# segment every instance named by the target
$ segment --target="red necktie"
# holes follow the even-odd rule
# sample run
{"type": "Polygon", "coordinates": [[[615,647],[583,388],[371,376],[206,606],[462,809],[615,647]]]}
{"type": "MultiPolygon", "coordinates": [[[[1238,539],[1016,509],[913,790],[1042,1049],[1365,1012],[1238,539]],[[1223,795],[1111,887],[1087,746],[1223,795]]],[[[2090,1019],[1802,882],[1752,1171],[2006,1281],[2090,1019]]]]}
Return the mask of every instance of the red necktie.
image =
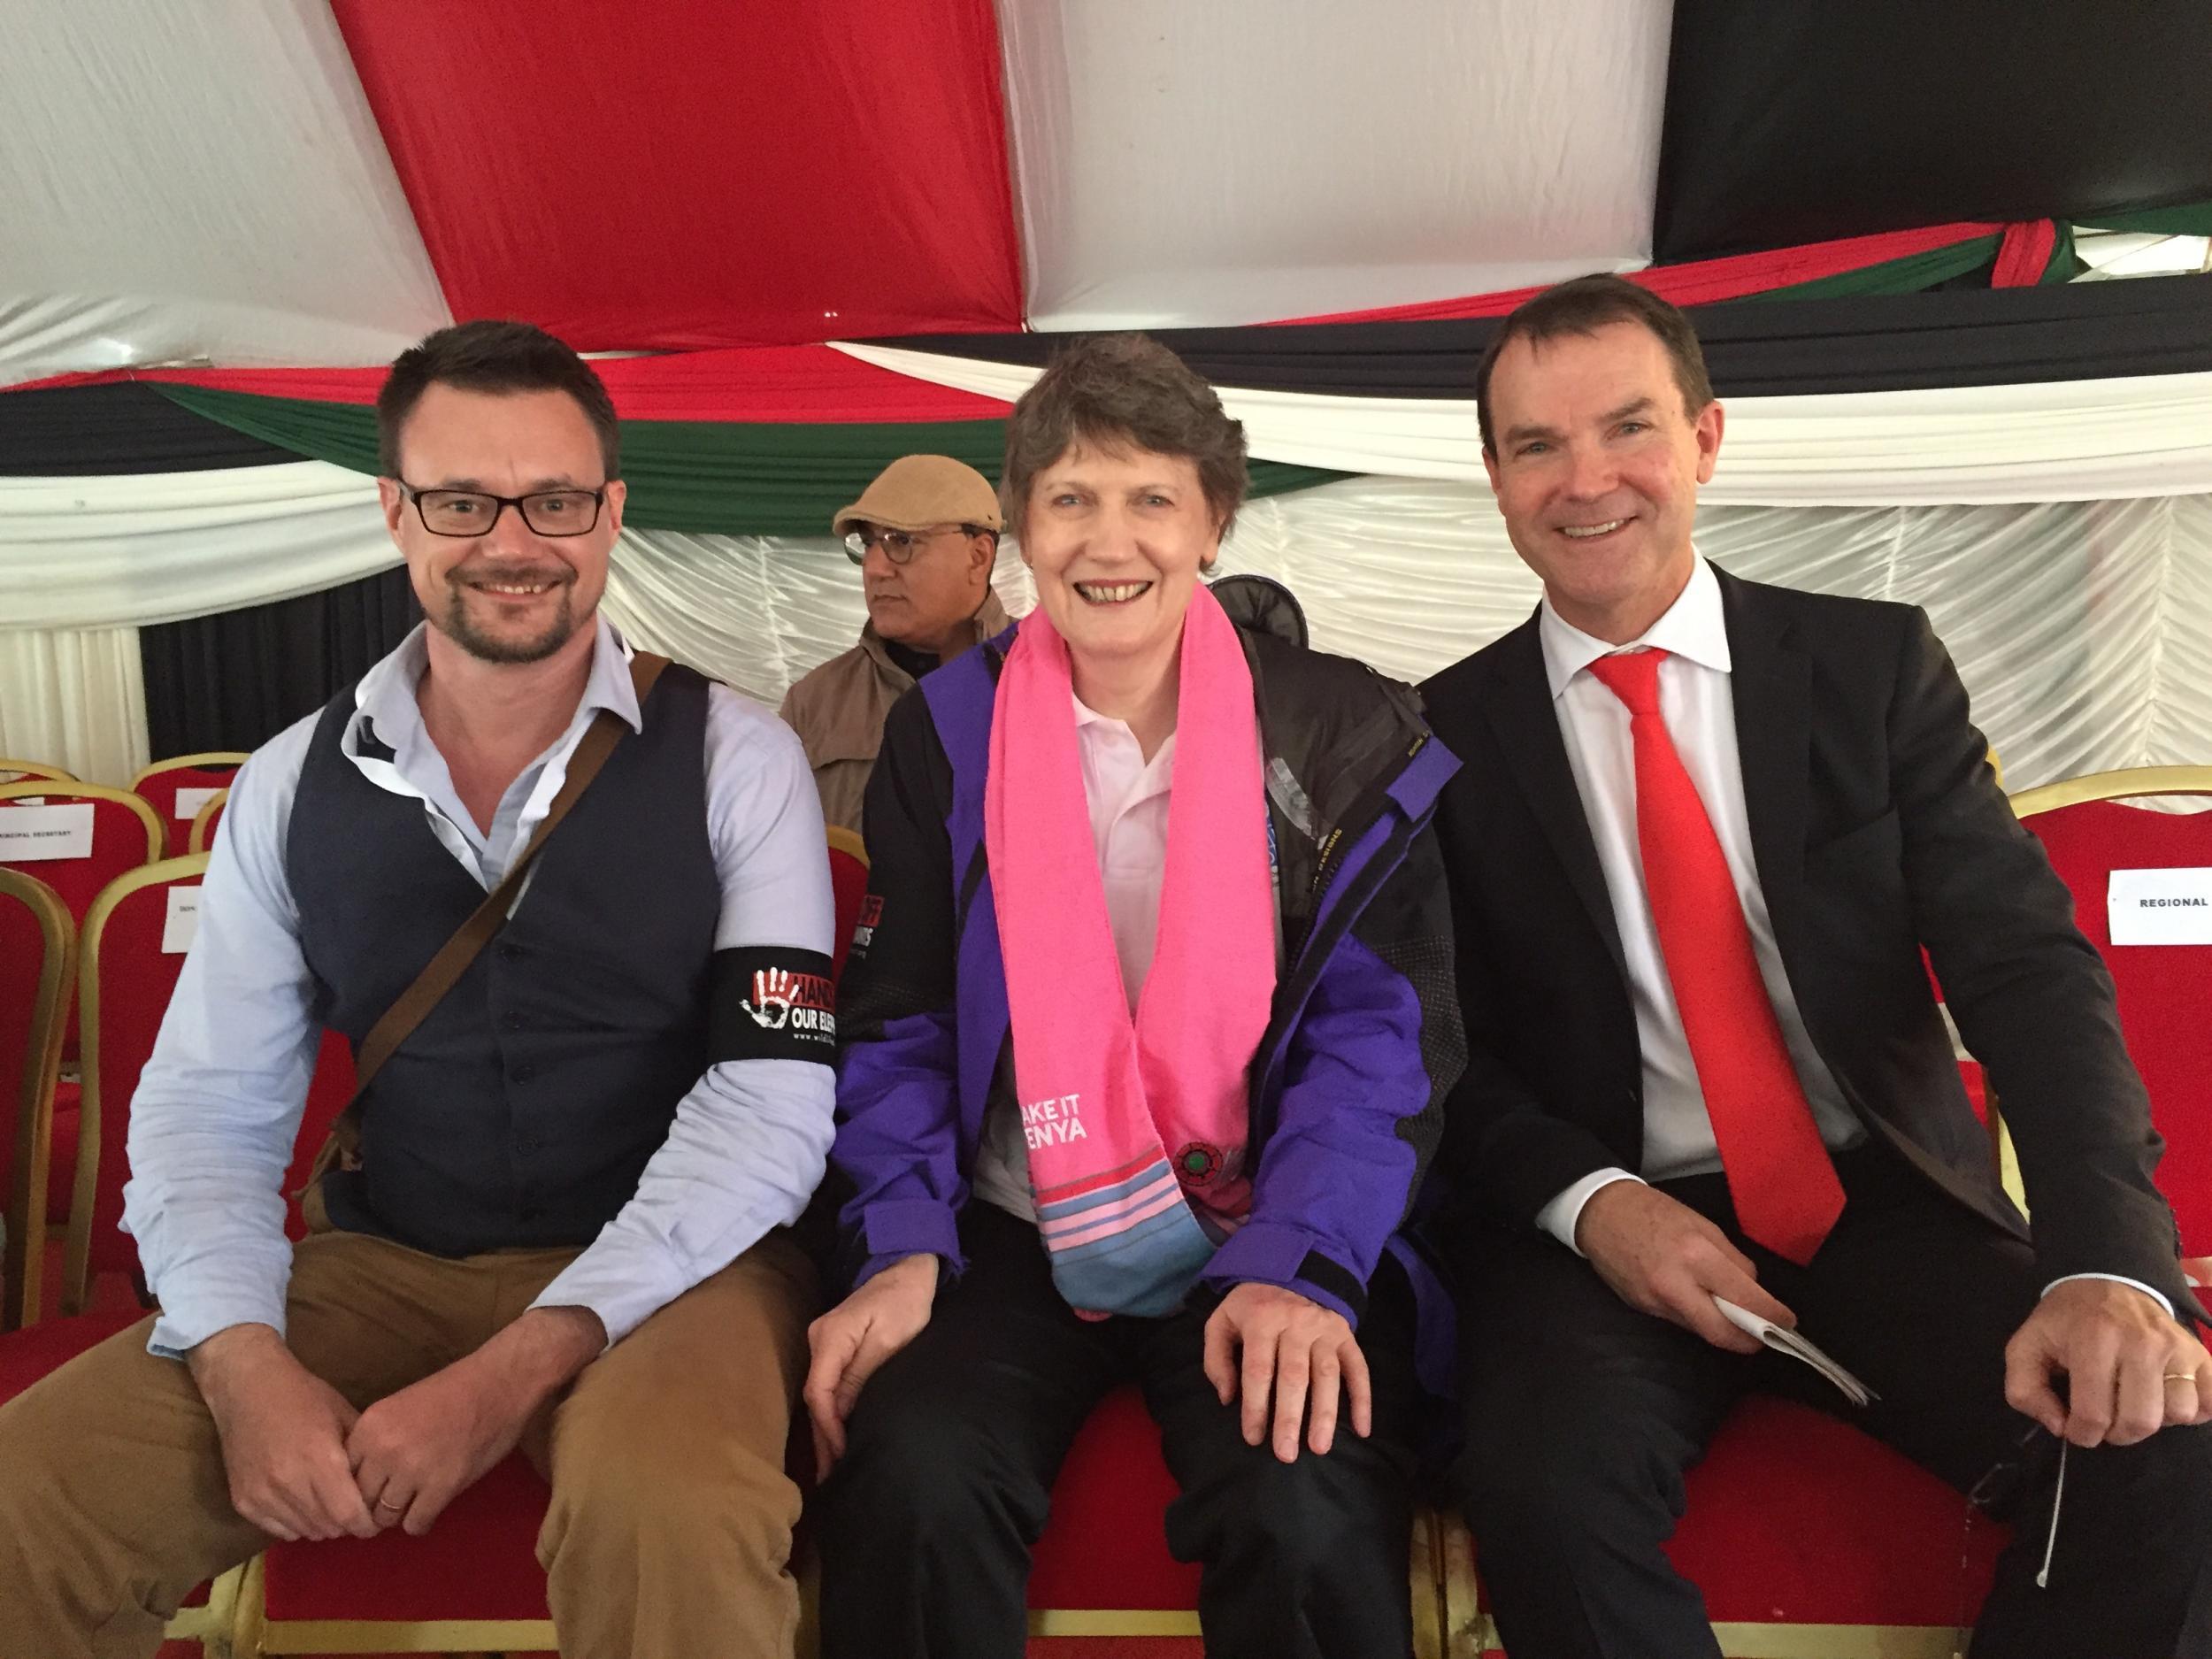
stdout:
{"type": "Polygon", "coordinates": [[[1590,669],[1632,711],[1637,825],[1645,883],[1657,935],[1740,1223],[1749,1238],[1801,1266],[1809,1261],[1845,1207],[1843,1190],[1788,1054],[1756,961],[1748,929],[1721,845],[1661,717],[1657,672],[1667,652],[1655,649],[1598,658],[1590,669]]]}

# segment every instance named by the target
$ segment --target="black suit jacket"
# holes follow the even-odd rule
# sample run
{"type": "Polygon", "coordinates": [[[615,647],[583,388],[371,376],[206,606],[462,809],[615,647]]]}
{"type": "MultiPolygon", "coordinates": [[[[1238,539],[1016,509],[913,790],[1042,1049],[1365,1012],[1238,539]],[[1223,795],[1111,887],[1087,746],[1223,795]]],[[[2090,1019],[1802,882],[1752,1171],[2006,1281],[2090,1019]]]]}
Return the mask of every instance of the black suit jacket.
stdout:
{"type": "MultiPolygon", "coordinates": [[[[1988,1139],[1969,1105],[1919,954],[1925,944],[1965,1044],[1985,1064],[2021,1156],[2039,1267],[2048,1279],[2082,1272],[2117,1273],[2160,1288],[2179,1310],[2195,1308],[2178,1271],[2177,1227],[2151,1177],[2161,1149],[2140,1081],[2124,1049],[2109,975],[2073,921],[2070,895],[1999,790],[1955,668],[1918,607],[1796,592],[1722,574],[1734,712],[1755,859],[1782,960],[1810,1036],[1862,1123],[1942,1192],[2003,1230],[2029,1232],[1993,1177],[1988,1139]]],[[[1571,1182],[1604,1166],[1640,1167],[1643,1106],[1639,1043],[1612,908],[1549,695],[1536,618],[1424,686],[1432,727],[1466,764],[1447,789],[1436,823],[1454,898],[1457,971],[1472,1061],[1449,1106],[1444,1163],[1455,1189],[1485,1219],[1521,1226],[1571,1182]]]]}

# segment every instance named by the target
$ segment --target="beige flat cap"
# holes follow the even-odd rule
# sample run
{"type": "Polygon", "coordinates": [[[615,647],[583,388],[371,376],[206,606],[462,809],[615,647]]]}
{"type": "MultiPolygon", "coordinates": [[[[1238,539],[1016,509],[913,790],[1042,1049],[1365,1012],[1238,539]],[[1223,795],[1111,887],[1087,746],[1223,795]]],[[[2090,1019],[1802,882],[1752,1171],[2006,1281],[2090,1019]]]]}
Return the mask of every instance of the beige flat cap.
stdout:
{"type": "Polygon", "coordinates": [[[893,529],[912,531],[943,524],[967,524],[1000,531],[1002,522],[995,488],[979,472],[949,457],[925,454],[903,457],[885,468],[868,486],[858,501],[837,511],[833,520],[833,533],[841,536],[861,523],[893,529]]]}

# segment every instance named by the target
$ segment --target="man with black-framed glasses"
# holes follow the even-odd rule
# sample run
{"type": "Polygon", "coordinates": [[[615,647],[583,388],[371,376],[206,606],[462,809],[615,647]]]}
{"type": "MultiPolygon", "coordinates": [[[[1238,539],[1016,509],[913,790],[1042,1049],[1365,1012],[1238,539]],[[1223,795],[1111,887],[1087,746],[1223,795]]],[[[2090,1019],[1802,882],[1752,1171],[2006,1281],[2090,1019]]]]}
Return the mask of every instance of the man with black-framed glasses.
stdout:
{"type": "Polygon", "coordinates": [[[860,829],[863,798],[891,705],[924,674],[1009,626],[1010,618],[990,585],[1002,518],[994,487],[981,473],[950,457],[916,454],[895,461],[872,480],[859,500],[835,514],[832,527],[861,572],[869,619],[856,645],[803,676],[788,691],[780,711],[804,743],[826,818],[832,825],[860,829]]]}
{"type": "Polygon", "coordinates": [[[260,749],[240,770],[203,889],[198,932],[131,1109],[126,1218],[160,1310],[0,1407],[0,1650],[58,1658],[155,1652],[166,1617],[194,1585],[278,1540],[427,1531],[455,1495],[519,1445],[549,1477],[552,1499],[537,1545],[561,1650],[569,1659],[792,1653],[799,1603],[787,1563],[800,1498],[784,1461],[815,1294],[813,1270],[785,1233],[819,1181],[833,1130],[832,904],[820,815],[799,742],[764,710],[687,668],[637,656],[597,611],[624,503],[614,407],[595,371],[562,343],[526,323],[471,323],[438,332],[397,360],[378,402],[384,513],[427,620],[357,683],[260,749]],[[350,1039],[365,1079],[342,1152],[307,1192],[308,1237],[288,1245],[280,1191],[325,1029],[350,1039]],[[431,962],[473,939],[459,977],[422,1000],[431,962]]]}

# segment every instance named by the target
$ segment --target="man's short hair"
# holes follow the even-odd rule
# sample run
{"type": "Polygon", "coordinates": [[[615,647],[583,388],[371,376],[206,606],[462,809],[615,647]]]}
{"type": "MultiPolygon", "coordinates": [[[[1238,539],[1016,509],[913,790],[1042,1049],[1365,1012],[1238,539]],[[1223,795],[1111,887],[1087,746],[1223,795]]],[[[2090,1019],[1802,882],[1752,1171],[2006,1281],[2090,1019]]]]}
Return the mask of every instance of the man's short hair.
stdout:
{"type": "Polygon", "coordinates": [[[1228,531],[1248,489],[1243,424],[1227,417],[1214,389],[1165,346],[1143,334],[1121,334],[1088,336],[1072,342],[1056,353],[1041,377],[1018,401],[1009,419],[1000,494],[1005,517],[1018,534],[1033,480],[1079,442],[1110,450],[1135,449],[1189,459],[1195,466],[1205,501],[1222,533],[1228,531]]]}
{"type": "Polygon", "coordinates": [[[1613,274],[1592,274],[1560,283],[1527,300],[1509,314],[1486,346],[1475,373],[1475,391],[1482,449],[1486,454],[1495,454],[1489,389],[1495,362],[1516,338],[1539,344],[1564,334],[1591,335],[1606,326],[1624,322],[1639,323],[1657,337],[1668,352],[1686,413],[1694,418],[1714,397],[1700,342],[1687,318],[1679,309],[1640,286],[1613,274]]]}
{"type": "Polygon", "coordinates": [[[399,439],[405,421],[430,385],[440,384],[475,392],[506,393],[547,390],[565,392],[575,399],[598,435],[606,480],[619,478],[618,420],[611,397],[595,369],[565,343],[527,322],[485,319],[459,324],[433,333],[396,358],[376,401],[380,466],[385,476],[399,476],[399,439]]]}

